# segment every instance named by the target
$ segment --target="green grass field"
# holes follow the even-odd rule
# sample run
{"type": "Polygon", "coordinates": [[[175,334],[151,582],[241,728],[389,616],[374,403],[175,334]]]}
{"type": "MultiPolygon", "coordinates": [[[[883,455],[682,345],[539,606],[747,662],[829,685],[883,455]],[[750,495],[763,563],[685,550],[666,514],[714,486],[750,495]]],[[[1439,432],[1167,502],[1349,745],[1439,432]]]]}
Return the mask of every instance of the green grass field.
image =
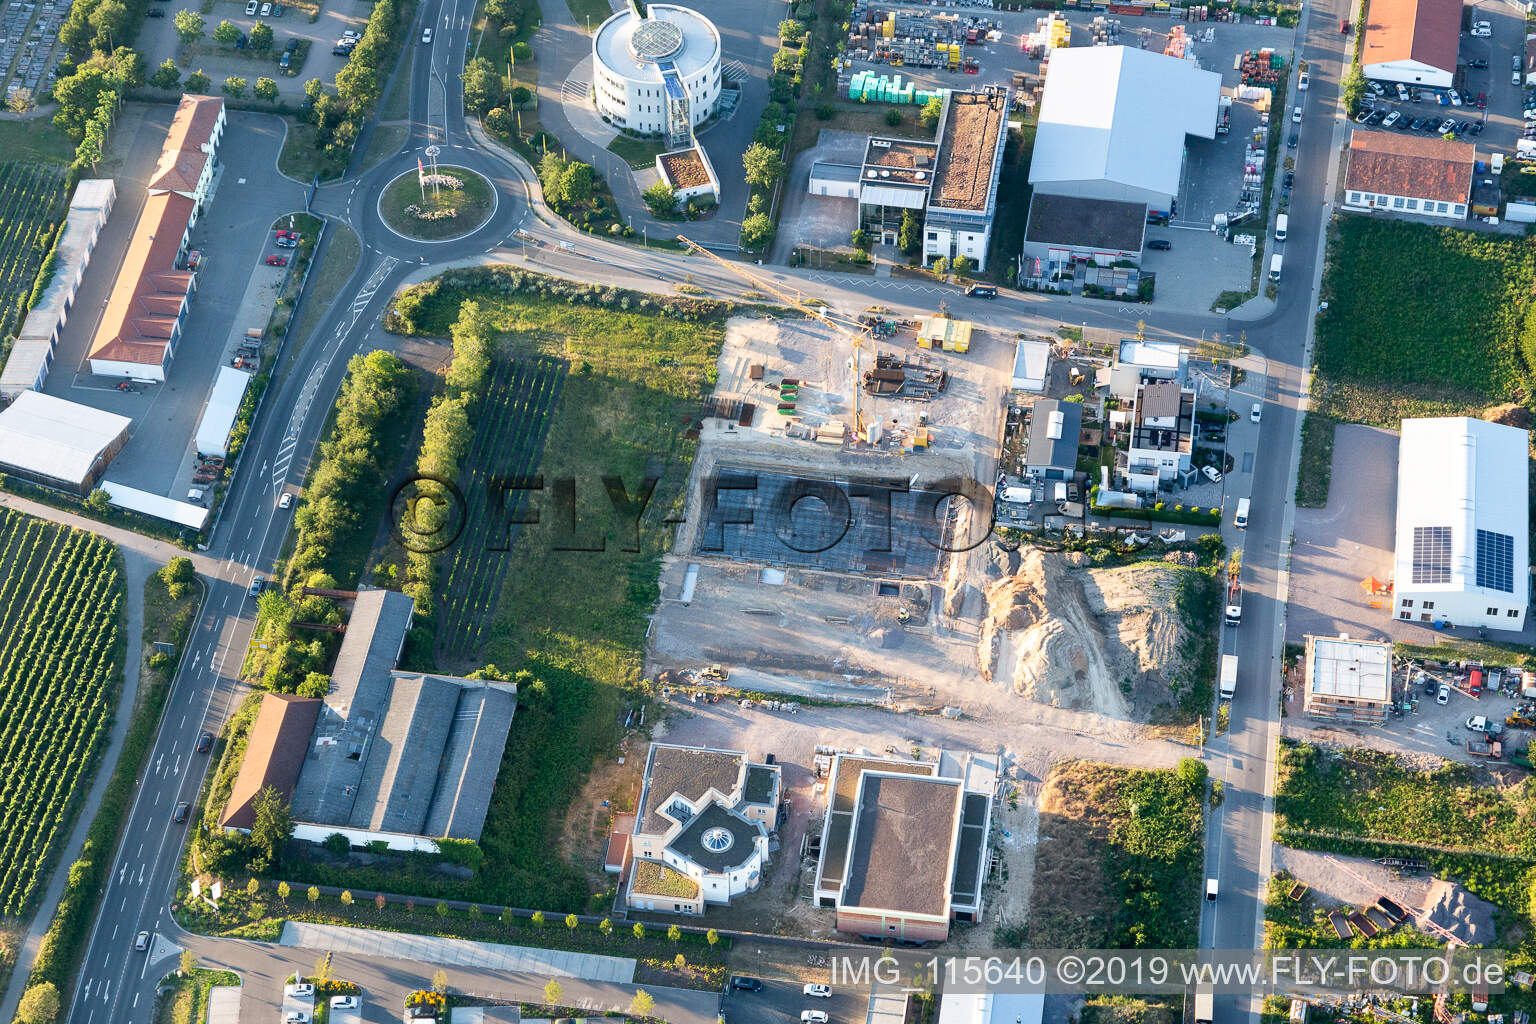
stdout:
{"type": "MultiPolygon", "coordinates": [[[[716,302],[612,292],[501,267],[450,272],[397,298],[391,329],[438,337],[446,335],[464,300],[474,298],[494,318],[503,357],[556,359],[568,368],[548,422],[537,470],[547,485],[533,506],[546,510],[538,524],[522,527],[506,560],[492,622],[479,648],[452,671],[492,662],[503,671],[527,670],[545,684],[546,694],[519,704],[481,843],[486,864],[464,891],[468,899],[576,910],[586,901],[587,879],[558,854],[564,818],[595,759],[614,750],[624,709],[640,680],[646,618],[656,598],[661,554],[670,546],[671,530],[660,522],[681,504],[695,445],[682,434],[714,380],[728,307],[716,302]],[[640,524],[638,540],[612,512],[601,478],[616,475],[633,496],[649,469],[660,476],[640,524]],[[552,514],[550,489],[557,478],[575,479],[577,534],[570,533],[566,516],[552,514]]],[[[487,415],[480,427],[494,429],[499,421],[487,415]]]]}
{"type": "Polygon", "coordinates": [[[1338,221],[1329,248],[1323,295],[1329,306],[1317,319],[1317,379],[1314,398],[1321,411],[1345,422],[1367,422],[1395,428],[1402,417],[1464,414],[1529,393],[1535,344],[1522,356],[1520,337],[1536,277],[1536,242],[1386,219],[1349,216],[1338,221]]]}

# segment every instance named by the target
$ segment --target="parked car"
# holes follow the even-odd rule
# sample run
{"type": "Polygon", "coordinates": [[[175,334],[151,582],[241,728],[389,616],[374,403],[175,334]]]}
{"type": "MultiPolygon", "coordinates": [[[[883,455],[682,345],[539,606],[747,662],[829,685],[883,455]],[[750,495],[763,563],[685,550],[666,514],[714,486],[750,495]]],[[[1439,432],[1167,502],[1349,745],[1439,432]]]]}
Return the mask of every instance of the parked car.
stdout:
{"type": "Polygon", "coordinates": [[[273,3],[271,15],[274,18],[278,18],[282,16],[286,8],[284,4],[280,3],[273,3]]]}
{"type": "Polygon", "coordinates": [[[1293,149],[1297,147],[1299,140],[1299,134],[1295,132],[1292,132],[1288,140],[1288,147],[1293,149]]]}
{"type": "Polygon", "coordinates": [[[1386,128],[1390,128],[1397,124],[1402,118],[1402,114],[1395,110],[1387,114],[1382,122],[1382,126],[1386,128]]]}
{"type": "Polygon", "coordinates": [[[1370,108],[1362,108],[1357,114],[1354,119],[1356,123],[1362,124],[1367,123],[1370,117],[1374,111],[1370,108]]]}
{"type": "Polygon", "coordinates": [[[1456,122],[1451,119],[1447,119],[1438,126],[1438,133],[1443,135],[1453,132],[1456,126],[1456,122]]]}
{"type": "Polygon", "coordinates": [[[1170,240],[1164,239],[1154,239],[1147,242],[1147,249],[1157,251],[1170,251],[1172,247],[1170,240]]]}
{"type": "Polygon", "coordinates": [[[966,296],[993,299],[997,298],[997,289],[995,285],[973,284],[966,288],[964,293],[966,296]]]}
{"type": "Polygon", "coordinates": [[[1212,465],[1206,465],[1201,468],[1202,472],[1207,479],[1214,483],[1218,483],[1222,481],[1223,477],[1222,473],[1212,465]]]}
{"type": "Polygon", "coordinates": [[[137,935],[134,942],[134,950],[140,952],[147,951],[149,944],[149,931],[140,931],[137,935]]]}
{"type": "Polygon", "coordinates": [[[153,8],[146,12],[146,17],[151,18],[165,18],[165,13],[163,9],[153,8]]]}
{"type": "Polygon", "coordinates": [[[1292,187],[1294,180],[1294,171],[1285,171],[1283,178],[1283,187],[1288,188],[1292,187]]]}
{"type": "Polygon", "coordinates": [[[205,754],[210,751],[214,741],[213,733],[204,731],[201,735],[196,745],[196,753],[205,754]]]}
{"type": "Polygon", "coordinates": [[[832,994],[831,986],[824,984],[809,983],[804,986],[803,995],[823,998],[830,998],[832,994]]]}
{"type": "Polygon", "coordinates": [[[730,986],[733,990],[741,991],[760,992],[763,988],[763,982],[755,977],[740,975],[736,975],[731,977],[730,986]]]}
{"type": "Polygon", "coordinates": [[[1464,102],[1463,98],[1456,90],[1452,90],[1448,93],[1450,105],[1457,107],[1462,106],[1464,102]]]}
{"type": "Polygon", "coordinates": [[[269,266],[280,267],[286,266],[288,262],[288,257],[276,254],[273,254],[266,257],[264,263],[269,266]]]}
{"type": "Polygon", "coordinates": [[[342,32],[342,38],[357,40],[362,38],[361,34],[355,30],[347,29],[342,32]]]}
{"type": "Polygon", "coordinates": [[[1395,87],[1397,96],[1401,102],[1409,102],[1410,97],[1407,88],[1401,83],[1397,83],[1395,87]]]}
{"type": "Polygon", "coordinates": [[[1487,97],[1485,92],[1478,93],[1474,102],[1479,109],[1485,109],[1487,105],[1487,97]]]}
{"type": "Polygon", "coordinates": [[[1386,116],[1386,112],[1378,109],[1370,112],[1365,123],[1369,125],[1380,125],[1386,116]]]}
{"type": "Polygon", "coordinates": [[[259,8],[260,0],[248,0],[245,9],[246,16],[251,16],[256,14],[259,8]]]}
{"type": "Polygon", "coordinates": [[[433,31],[432,27],[428,27],[423,30],[421,37],[421,43],[424,45],[430,45],[432,41],[433,31]]]}
{"type": "Polygon", "coordinates": [[[190,804],[184,801],[176,804],[173,814],[173,822],[177,824],[184,823],[187,819],[190,809],[190,804]]]}
{"type": "Polygon", "coordinates": [[[1486,59],[1476,58],[1475,59],[1469,60],[1467,66],[1473,69],[1485,69],[1489,67],[1489,63],[1486,59]]]}
{"type": "Polygon", "coordinates": [[[1300,73],[1298,80],[1298,91],[1304,91],[1308,88],[1309,82],[1309,73],[1304,71],[1300,73]]]}
{"type": "Polygon", "coordinates": [[[287,509],[291,507],[293,502],[293,494],[290,492],[283,493],[278,502],[279,509],[287,509]]]}
{"type": "Polygon", "coordinates": [[[1303,115],[1302,110],[1302,106],[1294,106],[1291,118],[1292,122],[1297,124],[1301,123],[1303,115]]]}
{"type": "Polygon", "coordinates": [[[1483,122],[1474,122],[1470,128],[1469,133],[1474,136],[1481,135],[1483,128],[1483,122]]]}
{"type": "Polygon", "coordinates": [[[291,51],[285,51],[280,55],[279,62],[279,66],[280,70],[287,70],[291,64],[291,51]]]}
{"type": "Polygon", "coordinates": [[[271,16],[271,2],[265,2],[261,5],[260,16],[264,18],[271,16]]]}
{"type": "Polygon", "coordinates": [[[1448,704],[1451,690],[1448,684],[1441,683],[1438,691],[1436,695],[1436,702],[1439,706],[1448,704]]]}
{"type": "MultiPolygon", "coordinates": [[[[285,45],[284,52],[291,54],[297,51],[300,41],[296,38],[290,38],[285,45]]],[[[281,4],[274,6],[274,16],[278,16],[277,11],[282,8],[281,4]]]]}
{"type": "Polygon", "coordinates": [[[346,56],[350,54],[352,48],[341,45],[339,42],[338,44],[334,45],[332,51],[333,55],[342,56],[346,56]]]}
{"type": "Polygon", "coordinates": [[[803,1024],[827,1024],[828,1020],[828,1016],[826,1012],[818,1010],[806,1010],[801,1012],[800,1019],[803,1024]]]}
{"type": "Polygon", "coordinates": [[[310,983],[300,982],[285,986],[285,993],[291,995],[303,997],[313,996],[315,991],[314,985],[310,983]]]}
{"type": "Polygon", "coordinates": [[[330,1003],[331,1009],[359,1009],[359,997],[352,995],[333,996],[330,1003]]]}
{"type": "Polygon", "coordinates": [[[283,1024],[309,1024],[310,1019],[308,1014],[303,1011],[296,1010],[286,1012],[283,1018],[283,1024]]]}

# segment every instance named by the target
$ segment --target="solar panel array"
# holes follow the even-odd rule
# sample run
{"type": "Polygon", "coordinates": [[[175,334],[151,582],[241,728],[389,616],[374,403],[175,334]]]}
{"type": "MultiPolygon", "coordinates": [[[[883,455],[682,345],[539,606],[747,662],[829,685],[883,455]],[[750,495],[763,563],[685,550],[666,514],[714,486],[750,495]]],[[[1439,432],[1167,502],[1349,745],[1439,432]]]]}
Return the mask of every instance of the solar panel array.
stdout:
{"type": "Polygon", "coordinates": [[[1514,593],[1514,540],[1512,536],[1479,529],[1476,534],[1476,586],[1508,593],[1514,593]]]}
{"type": "Polygon", "coordinates": [[[1438,584],[1451,582],[1451,528],[1443,525],[1413,528],[1412,583],[1417,584],[1438,584]]]}

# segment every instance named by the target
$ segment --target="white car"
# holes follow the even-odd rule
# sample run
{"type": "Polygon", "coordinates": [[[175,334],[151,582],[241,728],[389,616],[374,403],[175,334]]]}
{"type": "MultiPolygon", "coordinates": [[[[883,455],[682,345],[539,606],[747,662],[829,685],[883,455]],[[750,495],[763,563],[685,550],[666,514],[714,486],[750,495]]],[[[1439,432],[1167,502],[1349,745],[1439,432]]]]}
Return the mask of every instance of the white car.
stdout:
{"type": "Polygon", "coordinates": [[[353,30],[349,29],[342,32],[341,37],[344,39],[357,40],[361,40],[361,34],[353,30]]]}
{"type": "Polygon", "coordinates": [[[140,931],[135,938],[134,950],[141,952],[148,950],[150,936],[148,931],[140,931]]]}
{"type": "Polygon", "coordinates": [[[1450,693],[1451,691],[1449,685],[1442,683],[1436,695],[1436,703],[1439,705],[1445,705],[1449,703],[1450,693]]]}
{"type": "Polygon", "coordinates": [[[805,985],[803,991],[803,995],[822,998],[831,998],[832,992],[830,985],[811,983],[805,985]]]}
{"type": "Polygon", "coordinates": [[[1309,82],[1309,72],[1301,72],[1298,81],[1298,91],[1304,91],[1308,88],[1309,82]]]}
{"type": "Polygon", "coordinates": [[[424,45],[430,45],[432,41],[433,30],[430,26],[423,30],[421,37],[421,43],[424,45]]]}
{"type": "Polygon", "coordinates": [[[1253,403],[1250,415],[1251,422],[1258,423],[1261,421],[1262,411],[1262,403],[1253,403]]]}
{"type": "Polygon", "coordinates": [[[330,1006],[333,1009],[352,1009],[354,1010],[359,1008],[359,1000],[357,996],[349,995],[331,997],[330,1006]]]}
{"type": "Polygon", "coordinates": [[[261,5],[260,12],[260,17],[270,17],[272,6],[270,2],[266,2],[261,5]]]}
{"type": "Polygon", "coordinates": [[[1386,116],[1382,123],[1382,128],[1392,128],[1401,118],[1400,112],[1394,110],[1386,116]]]}
{"type": "Polygon", "coordinates": [[[248,15],[254,15],[257,13],[259,6],[259,0],[248,0],[245,9],[245,13],[248,15]]]}
{"type": "Polygon", "coordinates": [[[826,1012],[818,1010],[806,1010],[801,1012],[800,1019],[803,1024],[828,1024],[828,1016],[826,1012]]]}
{"type": "Polygon", "coordinates": [[[1202,472],[1205,477],[1212,482],[1218,483],[1222,481],[1223,475],[1220,471],[1213,466],[1209,465],[1202,466],[1202,472]]]}
{"type": "Polygon", "coordinates": [[[291,492],[286,492],[281,495],[277,505],[281,509],[286,509],[290,508],[293,502],[293,496],[291,492]]]}
{"type": "Polygon", "coordinates": [[[295,1010],[285,1013],[283,1020],[283,1024],[309,1024],[310,1019],[308,1014],[303,1011],[295,1010]]]}
{"type": "Polygon", "coordinates": [[[315,988],[313,984],[300,982],[285,987],[286,993],[291,995],[305,997],[314,995],[315,988]]]}
{"type": "Polygon", "coordinates": [[[1405,103],[1410,101],[1410,96],[1406,87],[1401,83],[1397,83],[1395,87],[1400,101],[1405,103]]]}
{"type": "Polygon", "coordinates": [[[1294,107],[1291,119],[1293,123],[1300,123],[1302,120],[1302,107],[1299,106],[1294,107]]]}

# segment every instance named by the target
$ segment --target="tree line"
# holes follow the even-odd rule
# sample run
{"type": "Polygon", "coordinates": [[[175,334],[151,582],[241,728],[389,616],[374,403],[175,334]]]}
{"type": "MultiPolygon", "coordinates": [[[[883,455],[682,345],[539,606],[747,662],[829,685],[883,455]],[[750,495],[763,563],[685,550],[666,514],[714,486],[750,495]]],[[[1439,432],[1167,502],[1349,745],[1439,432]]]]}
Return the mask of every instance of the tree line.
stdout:
{"type": "MultiPolygon", "coordinates": [[[[419,477],[455,481],[474,434],[474,417],[491,372],[494,327],[491,316],[477,301],[465,301],[450,332],[453,353],[442,391],[435,397],[425,417],[416,470],[419,477]]],[[[418,611],[427,617],[433,614],[437,569],[434,554],[412,550],[407,555],[405,592],[415,599],[418,611]]],[[[446,505],[418,503],[411,513],[419,519],[434,520],[449,513],[446,505]]],[[[442,523],[417,521],[412,527],[429,536],[437,532],[442,523]]]]}

